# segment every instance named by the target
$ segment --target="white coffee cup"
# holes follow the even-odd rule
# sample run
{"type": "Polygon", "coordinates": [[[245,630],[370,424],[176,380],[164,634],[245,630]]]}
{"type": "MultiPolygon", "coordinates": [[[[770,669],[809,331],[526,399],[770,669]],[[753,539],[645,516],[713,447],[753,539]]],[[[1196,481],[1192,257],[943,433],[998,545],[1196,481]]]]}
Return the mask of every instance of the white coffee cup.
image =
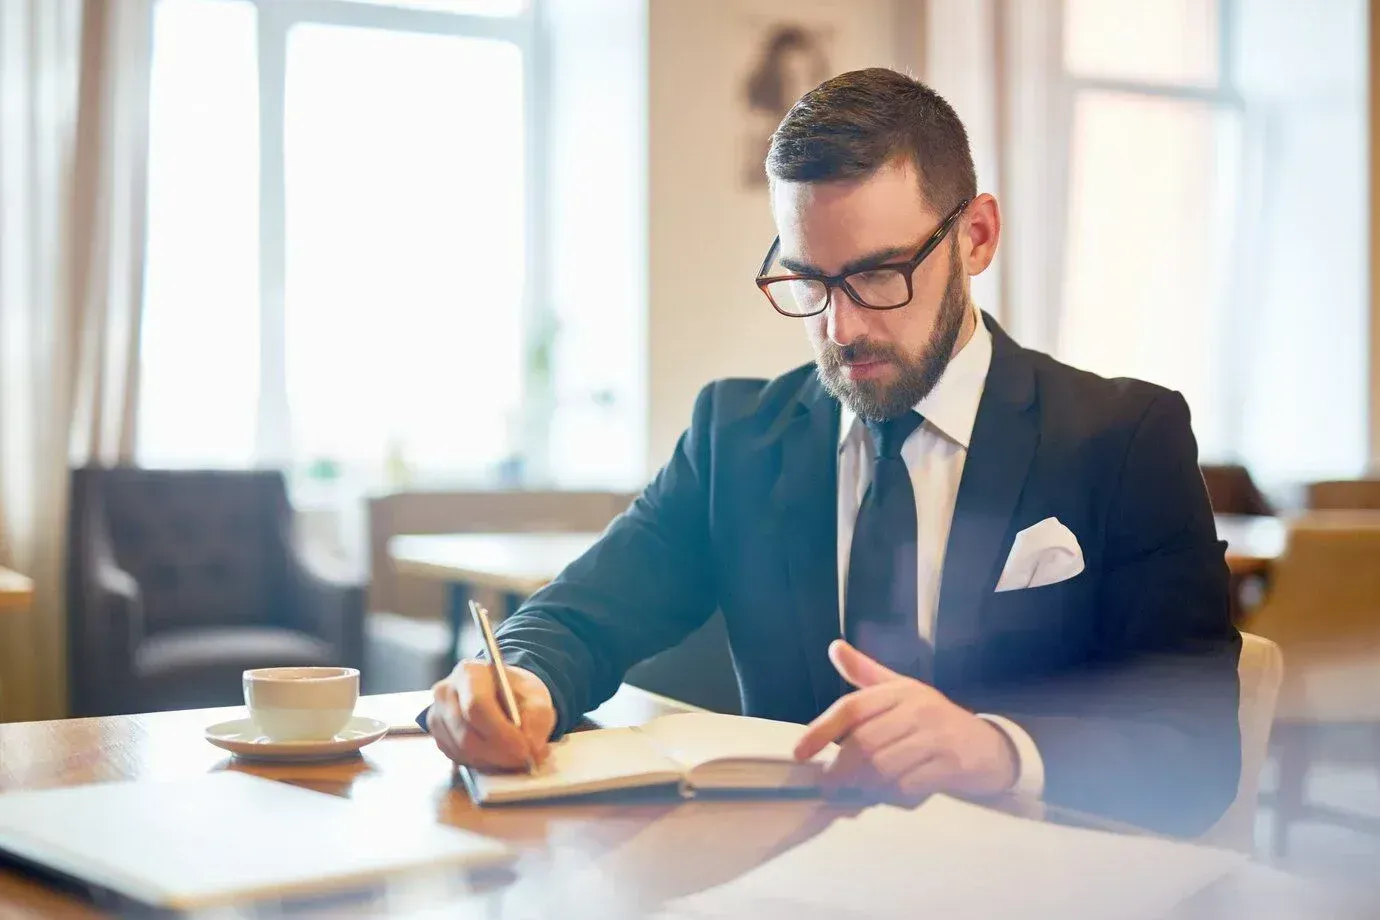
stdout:
{"type": "Polygon", "coordinates": [[[359,672],[356,668],[336,667],[271,667],[243,671],[243,691],[250,718],[259,732],[273,741],[324,741],[332,739],[350,721],[359,693],[359,672]]]}

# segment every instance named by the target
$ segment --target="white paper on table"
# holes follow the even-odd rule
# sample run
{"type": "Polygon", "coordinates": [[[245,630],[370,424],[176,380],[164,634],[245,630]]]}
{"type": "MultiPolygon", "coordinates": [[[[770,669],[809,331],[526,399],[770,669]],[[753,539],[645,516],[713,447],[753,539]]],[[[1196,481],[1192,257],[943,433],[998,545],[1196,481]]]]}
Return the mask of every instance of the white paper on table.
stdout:
{"type": "Polygon", "coordinates": [[[1022,920],[1144,920],[1161,917],[1177,905],[1246,861],[1242,854],[1145,836],[1122,835],[1023,819],[944,796],[934,796],[915,810],[876,805],[853,818],[838,819],[817,836],[727,883],[665,904],[661,918],[709,918],[754,916],[829,917],[940,917],[949,920],[1018,916],[1022,920]]]}

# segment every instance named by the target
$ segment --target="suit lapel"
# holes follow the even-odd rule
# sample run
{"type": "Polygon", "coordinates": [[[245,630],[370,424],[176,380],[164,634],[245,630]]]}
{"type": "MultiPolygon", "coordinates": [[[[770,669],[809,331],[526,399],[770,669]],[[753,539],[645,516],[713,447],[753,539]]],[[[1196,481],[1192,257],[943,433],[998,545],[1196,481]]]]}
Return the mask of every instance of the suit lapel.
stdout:
{"type": "Polygon", "coordinates": [[[837,455],[839,408],[813,376],[803,388],[800,399],[786,413],[767,438],[779,452],[780,472],[769,497],[785,547],[792,602],[799,629],[800,639],[818,712],[836,700],[843,684],[827,657],[827,646],[839,635],[837,556],[837,455]]]}
{"type": "Polygon", "coordinates": [[[1037,412],[1033,411],[1035,396],[1034,372],[1026,352],[1014,343],[994,321],[984,315],[993,337],[992,362],[979,406],[958,493],[946,550],[936,626],[936,684],[943,688],[961,681],[961,662],[968,657],[960,651],[978,641],[978,610],[987,594],[993,591],[1000,572],[1001,554],[1039,439],[1037,412]]]}

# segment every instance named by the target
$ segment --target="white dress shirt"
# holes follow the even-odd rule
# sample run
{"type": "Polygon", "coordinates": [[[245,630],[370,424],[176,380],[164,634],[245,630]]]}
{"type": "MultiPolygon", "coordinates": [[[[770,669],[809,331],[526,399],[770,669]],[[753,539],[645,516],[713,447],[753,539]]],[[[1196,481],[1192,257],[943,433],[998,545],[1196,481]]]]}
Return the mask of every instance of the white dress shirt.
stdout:
{"type": "MultiPolygon", "coordinates": [[[[916,503],[918,556],[917,621],[920,636],[932,641],[947,542],[966,456],[992,356],[992,338],[978,312],[975,334],[953,358],[933,390],[914,407],[925,421],[902,445],[901,456],[910,474],[916,503]]],[[[869,431],[846,405],[842,410],[838,454],[838,579],[841,634],[846,616],[845,603],[851,546],[859,508],[871,481],[874,452],[869,431]]],[[[1008,719],[990,714],[979,714],[1006,733],[1018,755],[1018,776],[1012,792],[1038,799],[1043,793],[1044,771],[1042,758],[1030,734],[1008,719]]]]}

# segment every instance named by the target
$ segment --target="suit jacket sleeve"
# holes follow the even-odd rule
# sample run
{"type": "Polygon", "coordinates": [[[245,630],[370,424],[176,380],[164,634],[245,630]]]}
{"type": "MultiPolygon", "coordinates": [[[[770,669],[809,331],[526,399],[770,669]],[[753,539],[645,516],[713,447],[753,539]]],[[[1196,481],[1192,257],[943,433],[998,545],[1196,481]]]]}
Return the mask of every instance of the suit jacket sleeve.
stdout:
{"type": "Polygon", "coordinates": [[[1236,796],[1240,767],[1237,666],[1241,639],[1230,620],[1228,571],[1199,467],[1186,403],[1178,393],[1163,393],[1150,403],[1131,438],[1109,508],[1104,564],[1097,594],[1095,649],[1092,667],[1039,684],[1000,691],[983,705],[1010,718],[1031,734],[1046,765],[1046,801],[1171,833],[1196,834],[1209,828],[1236,796]]]}
{"type": "Polygon", "coordinates": [[[716,385],[710,385],[699,394],[690,428],[681,437],[672,458],[624,514],[618,517],[595,545],[498,627],[497,638],[505,661],[536,673],[550,689],[557,712],[556,738],[570,730],[583,714],[613,695],[630,666],[677,643],[709,618],[716,606],[709,542],[707,490],[711,421],[716,385]]]}

